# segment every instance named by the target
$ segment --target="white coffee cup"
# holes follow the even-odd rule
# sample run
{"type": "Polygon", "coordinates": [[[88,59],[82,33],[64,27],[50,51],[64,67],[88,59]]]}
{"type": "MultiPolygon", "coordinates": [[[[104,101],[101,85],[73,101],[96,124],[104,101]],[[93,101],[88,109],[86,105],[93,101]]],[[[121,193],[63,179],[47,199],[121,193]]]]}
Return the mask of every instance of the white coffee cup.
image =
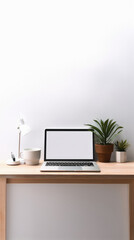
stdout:
{"type": "Polygon", "coordinates": [[[28,148],[30,149],[24,149],[22,153],[21,154],[21,158],[23,158],[26,164],[29,165],[35,165],[39,164],[39,162],[41,154],[41,149],[35,148],[30,148],[32,149],[28,148]]]}

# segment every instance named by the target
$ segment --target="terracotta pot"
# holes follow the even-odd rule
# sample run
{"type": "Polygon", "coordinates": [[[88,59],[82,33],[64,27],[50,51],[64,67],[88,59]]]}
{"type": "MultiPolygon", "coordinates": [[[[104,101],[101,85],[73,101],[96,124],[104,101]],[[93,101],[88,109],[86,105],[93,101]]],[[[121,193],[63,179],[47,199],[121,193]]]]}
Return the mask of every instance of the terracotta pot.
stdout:
{"type": "Polygon", "coordinates": [[[113,144],[103,145],[99,144],[95,144],[95,149],[97,154],[98,160],[98,161],[103,162],[108,162],[110,161],[111,155],[113,151],[114,146],[113,144]]]}

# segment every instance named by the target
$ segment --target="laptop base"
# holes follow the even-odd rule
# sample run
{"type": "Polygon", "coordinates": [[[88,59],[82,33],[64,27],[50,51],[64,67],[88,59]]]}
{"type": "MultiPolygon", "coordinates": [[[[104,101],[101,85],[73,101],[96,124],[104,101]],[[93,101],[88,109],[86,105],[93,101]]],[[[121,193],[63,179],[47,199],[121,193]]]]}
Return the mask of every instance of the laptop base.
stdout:
{"type": "MultiPolygon", "coordinates": [[[[72,171],[79,172],[100,172],[100,170],[96,162],[90,162],[93,164],[90,166],[45,166],[47,165],[47,161],[45,161],[41,167],[40,171],[42,172],[53,171],[61,171],[65,172],[63,171],[67,172],[65,171],[74,172],[72,171]]],[[[64,161],[63,162],[64,164],[64,161]]]]}

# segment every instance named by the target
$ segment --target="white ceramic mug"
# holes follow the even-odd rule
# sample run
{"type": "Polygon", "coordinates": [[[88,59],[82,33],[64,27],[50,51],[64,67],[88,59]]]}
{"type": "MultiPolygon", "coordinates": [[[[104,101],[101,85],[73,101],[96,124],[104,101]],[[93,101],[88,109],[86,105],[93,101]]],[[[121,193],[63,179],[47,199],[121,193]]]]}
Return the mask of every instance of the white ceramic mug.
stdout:
{"type": "Polygon", "coordinates": [[[36,148],[33,148],[29,149],[24,149],[22,153],[21,154],[21,158],[23,158],[26,164],[29,165],[35,165],[39,164],[39,162],[41,154],[41,149],[36,148]]]}

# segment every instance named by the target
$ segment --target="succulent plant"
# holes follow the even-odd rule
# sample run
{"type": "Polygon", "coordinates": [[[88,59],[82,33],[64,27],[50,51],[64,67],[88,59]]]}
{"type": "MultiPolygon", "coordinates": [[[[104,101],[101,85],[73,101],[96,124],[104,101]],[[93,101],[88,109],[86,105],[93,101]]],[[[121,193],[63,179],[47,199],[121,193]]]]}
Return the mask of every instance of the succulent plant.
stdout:
{"type": "Polygon", "coordinates": [[[116,151],[122,151],[120,152],[125,151],[126,151],[130,144],[129,144],[127,140],[120,140],[122,141],[117,141],[115,144],[116,151]]]}

